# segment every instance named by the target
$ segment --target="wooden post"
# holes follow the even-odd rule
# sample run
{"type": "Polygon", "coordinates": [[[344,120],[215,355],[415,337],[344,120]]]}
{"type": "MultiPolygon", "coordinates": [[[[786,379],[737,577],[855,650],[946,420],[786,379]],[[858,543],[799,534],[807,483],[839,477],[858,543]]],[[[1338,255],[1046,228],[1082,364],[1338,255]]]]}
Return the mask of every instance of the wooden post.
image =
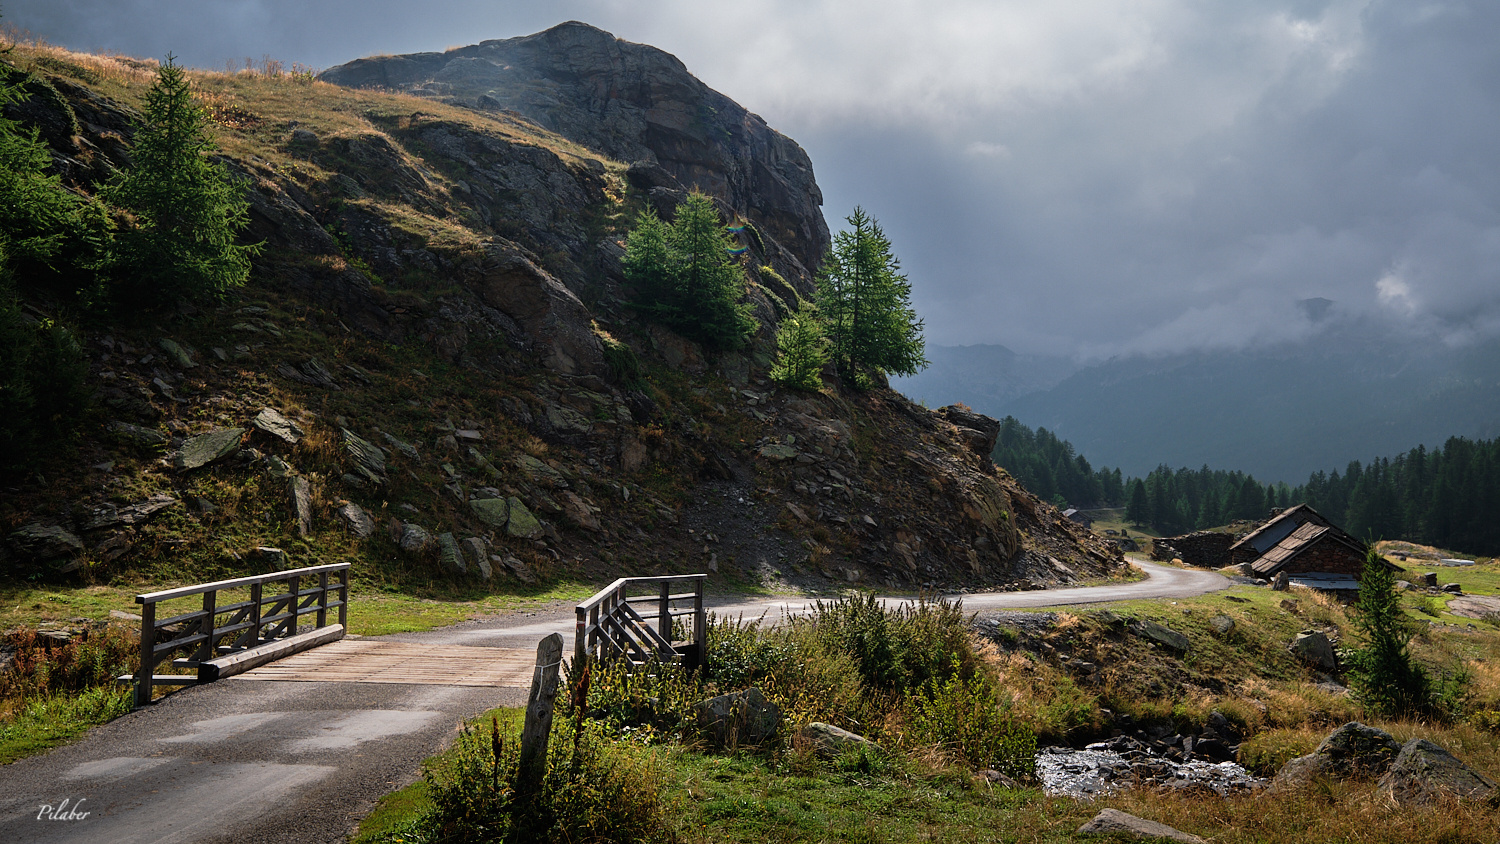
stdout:
{"type": "Polygon", "coordinates": [[[575,672],[584,663],[587,646],[587,635],[588,611],[578,606],[576,614],[574,658],[574,668],[575,672]]]}
{"type": "Polygon", "coordinates": [[[340,601],[338,611],[339,624],[347,629],[348,624],[347,619],[347,614],[349,599],[349,579],[350,567],[347,565],[339,571],[340,589],[340,601]]]}
{"type": "Polygon", "coordinates": [[[290,602],[288,606],[290,613],[286,630],[286,636],[291,637],[296,636],[298,632],[298,612],[300,600],[299,594],[300,576],[294,576],[289,579],[289,588],[290,602]]]}
{"type": "Polygon", "coordinates": [[[693,637],[695,658],[693,668],[701,667],[706,661],[706,615],[704,605],[704,587],[706,578],[700,577],[694,579],[695,588],[694,595],[693,637]]]}
{"type": "Polygon", "coordinates": [[[204,616],[200,626],[200,632],[206,637],[197,650],[194,658],[201,662],[213,659],[217,655],[214,651],[214,638],[216,603],[216,591],[211,590],[203,593],[202,601],[204,616]]]}
{"type": "Polygon", "coordinates": [[[523,728],[516,788],[518,798],[528,799],[539,791],[546,771],[547,749],[559,681],[559,671],[563,650],[563,639],[560,634],[554,633],[539,641],[536,663],[523,728]]]}
{"type": "Polygon", "coordinates": [[[671,643],[673,639],[673,620],[671,614],[671,603],[670,598],[672,581],[666,580],[661,582],[658,606],[657,629],[666,642],[671,643]]]}
{"type": "Polygon", "coordinates": [[[135,693],[135,706],[140,707],[149,705],[151,701],[155,663],[154,654],[156,627],[155,623],[156,609],[156,602],[148,601],[143,604],[140,641],[140,664],[135,675],[136,686],[135,693]]]}
{"type": "Polygon", "coordinates": [[[326,626],[329,581],[328,573],[325,571],[319,573],[319,593],[316,617],[316,627],[319,628],[326,626]]]}
{"type": "Polygon", "coordinates": [[[251,621],[250,636],[247,641],[247,648],[254,648],[261,643],[262,625],[262,604],[263,592],[261,583],[257,582],[251,585],[250,602],[251,621]]]}

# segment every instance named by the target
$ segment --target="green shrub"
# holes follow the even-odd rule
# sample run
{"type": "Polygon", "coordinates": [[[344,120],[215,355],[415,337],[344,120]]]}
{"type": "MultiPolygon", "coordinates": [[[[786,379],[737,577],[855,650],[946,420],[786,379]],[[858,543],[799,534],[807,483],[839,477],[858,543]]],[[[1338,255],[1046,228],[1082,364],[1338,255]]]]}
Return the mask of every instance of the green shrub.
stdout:
{"type": "Polygon", "coordinates": [[[117,676],[131,672],[138,659],[139,642],[131,630],[118,626],[110,626],[99,630],[86,631],[59,645],[43,638],[34,630],[23,628],[5,636],[4,645],[14,655],[9,668],[0,675],[0,698],[34,699],[69,693],[75,693],[102,686],[112,687],[117,676]]]}
{"type": "Polygon", "coordinates": [[[974,768],[992,768],[1015,778],[1030,781],[1036,779],[1035,760],[1037,745],[1035,733],[1010,714],[1009,707],[1002,704],[993,681],[983,673],[964,678],[956,672],[944,682],[929,681],[923,689],[908,694],[906,698],[906,741],[909,746],[933,746],[974,768]]]}
{"type": "Polygon", "coordinates": [[[655,759],[642,750],[608,740],[598,726],[584,721],[580,727],[565,717],[557,719],[550,739],[546,770],[539,793],[529,800],[517,795],[515,787],[519,761],[519,730],[496,724],[466,726],[449,754],[431,760],[424,773],[433,807],[413,830],[425,841],[506,842],[558,841],[577,842],[621,842],[670,841],[673,836],[661,794],[665,783],[655,759]]]}
{"type": "Polygon", "coordinates": [[[785,317],[776,334],[778,356],[769,373],[774,381],[792,389],[815,392],[822,389],[821,371],[829,359],[828,344],[821,324],[814,310],[810,308],[785,317]]]}
{"type": "Polygon", "coordinates": [[[1424,669],[1413,661],[1407,649],[1408,644],[1415,635],[1416,628],[1402,610],[1400,598],[1395,589],[1395,576],[1373,545],[1366,554],[1358,601],[1350,610],[1350,615],[1363,640],[1362,646],[1348,652],[1351,684],[1360,702],[1373,711],[1389,717],[1434,713],[1438,708],[1431,681],[1424,669]]]}

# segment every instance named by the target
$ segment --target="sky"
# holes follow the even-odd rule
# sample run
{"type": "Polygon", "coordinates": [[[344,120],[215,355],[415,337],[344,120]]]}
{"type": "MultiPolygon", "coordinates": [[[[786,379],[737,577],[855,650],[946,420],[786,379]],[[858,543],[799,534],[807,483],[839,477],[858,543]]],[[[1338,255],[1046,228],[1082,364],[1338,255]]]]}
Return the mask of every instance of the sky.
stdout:
{"type": "Polygon", "coordinates": [[[1095,360],[1118,355],[1257,348],[1292,343],[1319,330],[1295,302],[1317,296],[1335,301],[1334,313],[1410,339],[1457,346],[1500,336],[1500,3],[1490,0],[1258,0],[1249,3],[1176,0],[427,0],[12,0],[0,4],[5,21],[61,46],[159,58],[171,50],[187,65],[209,68],[266,56],[323,69],[364,55],[427,51],[532,33],[566,20],[580,20],[679,56],[693,73],[799,142],[811,155],[832,228],[858,203],[881,222],[910,280],[929,344],[999,343],[1019,352],[1095,360]]]}

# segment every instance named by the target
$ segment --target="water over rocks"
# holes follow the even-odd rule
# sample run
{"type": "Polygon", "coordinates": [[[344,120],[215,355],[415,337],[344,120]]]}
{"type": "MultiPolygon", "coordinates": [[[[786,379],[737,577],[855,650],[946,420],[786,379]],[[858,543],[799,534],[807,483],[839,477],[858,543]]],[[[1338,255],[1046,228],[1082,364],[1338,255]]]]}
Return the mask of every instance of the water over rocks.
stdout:
{"type": "Polygon", "coordinates": [[[1086,799],[1109,795],[1128,788],[1140,786],[1167,788],[1204,788],[1223,796],[1258,789],[1265,785],[1265,780],[1253,776],[1243,767],[1233,762],[1213,762],[1195,759],[1177,763],[1143,749],[1115,750],[1104,748],[1120,744],[1116,741],[1097,743],[1080,750],[1060,747],[1045,748],[1037,754],[1037,774],[1044,791],[1050,795],[1086,799]]]}

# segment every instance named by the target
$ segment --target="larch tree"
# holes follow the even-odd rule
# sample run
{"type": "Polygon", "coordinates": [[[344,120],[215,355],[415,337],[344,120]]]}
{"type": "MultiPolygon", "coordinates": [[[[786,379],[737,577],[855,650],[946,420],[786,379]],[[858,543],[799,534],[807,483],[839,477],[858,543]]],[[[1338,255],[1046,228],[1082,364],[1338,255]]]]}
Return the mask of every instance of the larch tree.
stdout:
{"type": "Polygon", "coordinates": [[[850,228],[835,235],[834,242],[817,277],[819,307],[823,315],[833,358],[842,379],[856,387],[867,386],[869,373],[911,375],[927,366],[922,330],[923,324],[910,305],[911,284],[900,271],[900,264],[879,224],[857,206],[847,220],[850,228]]]}

